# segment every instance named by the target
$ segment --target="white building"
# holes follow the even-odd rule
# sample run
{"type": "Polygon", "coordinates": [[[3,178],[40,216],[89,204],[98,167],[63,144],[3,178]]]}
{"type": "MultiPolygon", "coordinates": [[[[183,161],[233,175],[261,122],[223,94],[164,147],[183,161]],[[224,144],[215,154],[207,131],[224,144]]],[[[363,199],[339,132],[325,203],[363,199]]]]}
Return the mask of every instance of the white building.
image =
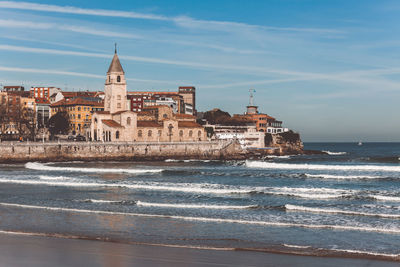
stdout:
{"type": "Polygon", "coordinates": [[[265,132],[257,132],[256,126],[234,126],[212,125],[205,125],[205,127],[213,127],[214,131],[215,138],[219,140],[230,140],[237,139],[243,148],[261,148],[265,147],[265,142],[264,140],[265,136],[265,132]]]}

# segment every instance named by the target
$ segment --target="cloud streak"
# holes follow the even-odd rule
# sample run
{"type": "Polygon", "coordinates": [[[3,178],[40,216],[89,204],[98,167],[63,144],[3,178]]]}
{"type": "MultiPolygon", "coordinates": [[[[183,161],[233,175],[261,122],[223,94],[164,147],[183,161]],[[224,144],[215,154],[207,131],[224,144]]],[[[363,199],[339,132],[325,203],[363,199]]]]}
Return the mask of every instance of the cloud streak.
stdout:
{"type": "MultiPolygon", "coordinates": [[[[105,75],[101,75],[85,73],[65,71],[50,69],[25,68],[13,67],[0,66],[0,71],[12,72],[29,73],[48,74],[61,75],[70,76],[81,77],[90,78],[101,79],[105,79],[105,75]]],[[[154,80],[144,79],[130,78],[126,78],[126,80],[130,81],[143,82],[150,83],[154,83],[171,84],[176,85],[177,83],[176,81],[154,80]]]]}
{"type": "Polygon", "coordinates": [[[333,35],[336,34],[343,34],[343,31],[335,29],[313,28],[281,27],[266,26],[227,21],[204,20],[200,20],[185,16],[179,16],[171,17],[160,15],[127,11],[80,8],[71,6],[62,6],[42,4],[24,2],[4,1],[0,1],[0,8],[26,10],[48,12],[96,16],[113,17],[133,19],[155,20],[158,21],[169,21],[180,27],[223,31],[237,31],[238,29],[278,31],[304,33],[327,34],[333,35]]]}

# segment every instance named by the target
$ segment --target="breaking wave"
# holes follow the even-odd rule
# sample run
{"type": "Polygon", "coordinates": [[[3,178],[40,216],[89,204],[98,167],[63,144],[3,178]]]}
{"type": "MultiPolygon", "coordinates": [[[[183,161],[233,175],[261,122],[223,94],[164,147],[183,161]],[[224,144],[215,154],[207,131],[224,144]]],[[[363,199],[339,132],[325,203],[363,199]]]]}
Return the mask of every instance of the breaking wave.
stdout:
{"type": "Polygon", "coordinates": [[[287,211],[294,211],[307,212],[318,213],[339,214],[348,215],[365,216],[378,217],[396,219],[400,219],[400,214],[388,214],[368,213],[360,212],[343,210],[335,209],[329,209],[317,208],[301,206],[286,204],[285,207],[287,211]]]}
{"type": "Polygon", "coordinates": [[[379,201],[397,202],[400,202],[400,197],[393,196],[389,196],[375,195],[368,195],[372,198],[379,201]]]}
{"type": "Polygon", "coordinates": [[[379,171],[396,172],[400,172],[400,166],[390,166],[384,165],[380,166],[376,165],[333,165],[311,164],[298,164],[278,163],[258,161],[246,161],[246,166],[252,168],[278,169],[304,170],[327,170],[350,171],[379,171]]]}
{"type": "Polygon", "coordinates": [[[217,184],[199,183],[201,184],[191,183],[159,183],[155,182],[149,183],[139,183],[135,184],[119,183],[104,183],[86,182],[81,180],[77,181],[62,181],[40,180],[5,179],[0,179],[0,183],[10,183],[28,185],[41,185],[54,186],[77,187],[98,187],[121,188],[125,188],[137,190],[167,191],[202,194],[217,194],[221,195],[240,194],[261,194],[280,195],[311,199],[326,199],[348,197],[358,192],[357,190],[349,190],[326,188],[311,188],[289,187],[240,187],[226,186],[217,184]]]}
{"type": "Polygon", "coordinates": [[[258,205],[237,206],[233,205],[211,205],[191,204],[173,204],[157,203],[153,203],[138,201],[137,206],[148,207],[152,207],[173,208],[177,208],[198,209],[247,209],[258,208],[258,205]]]}
{"type": "Polygon", "coordinates": [[[228,219],[204,217],[181,216],[173,215],[148,214],[116,212],[97,210],[78,209],[55,207],[18,204],[10,203],[0,203],[1,206],[31,209],[64,212],[86,213],[90,214],[110,215],[131,216],[153,218],[158,218],[178,220],[211,223],[226,223],[243,224],[263,226],[284,227],[294,227],[316,229],[329,229],[343,231],[356,231],[373,232],[389,234],[400,234],[400,228],[382,228],[358,226],[318,224],[289,223],[285,222],[259,221],[232,219],[228,219]]]}
{"type": "Polygon", "coordinates": [[[348,153],[346,152],[337,152],[325,151],[321,151],[327,153],[329,155],[344,155],[348,153]]]}
{"type": "Polygon", "coordinates": [[[25,168],[30,169],[36,170],[53,171],[59,171],[76,172],[97,173],[128,173],[132,174],[149,173],[158,173],[163,171],[163,169],[129,169],[107,168],[101,168],[69,167],[65,167],[47,166],[47,165],[35,162],[29,162],[25,164],[25,168]]]}
{"type": "Polygon", "coordinates": [[[384,177],[378,176],[359,175],[339,175],[321,174],[307,174],[306,172],[305,176],[308,178],[315,178],[334,179],[379,179],[384,177]]]}
{"type": "Polygon", "coordinates": [[[81,201],[91,203],[109,204],[127,204],[131,205],[136,204],[136,201],[130,200],[122,200],[118,201],[108,200],[89,199],[86,199],[81,201]]]}

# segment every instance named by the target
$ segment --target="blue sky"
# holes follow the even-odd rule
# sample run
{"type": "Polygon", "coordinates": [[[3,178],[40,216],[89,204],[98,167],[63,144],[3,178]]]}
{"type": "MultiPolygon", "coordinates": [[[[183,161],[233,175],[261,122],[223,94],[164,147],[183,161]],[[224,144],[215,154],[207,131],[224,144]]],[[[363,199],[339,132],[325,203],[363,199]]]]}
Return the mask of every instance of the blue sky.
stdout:
{"type": "Polygon", "coordinates": [[[0,85],[23,84],[27,87],[34,86],[57,86],[67,90],[103,90],[105,75],[114,50],[114,42],[118,43],[119,55],[127,77],[129,91],[150,90],[176,91],[179,85],[194,85],[197,89],[197,104],[200,111],[218,107],[231,113],[243,113],[248,102],[248,89],[255,88],[255,101],[261,111],[284,121],[285,126],[300,132],[304,141],[400,141],[400,26],[400,1],[317,1],[259,1],[255,0],[239,1],[176,1],[52,1],[0,1],[0,85]]]}

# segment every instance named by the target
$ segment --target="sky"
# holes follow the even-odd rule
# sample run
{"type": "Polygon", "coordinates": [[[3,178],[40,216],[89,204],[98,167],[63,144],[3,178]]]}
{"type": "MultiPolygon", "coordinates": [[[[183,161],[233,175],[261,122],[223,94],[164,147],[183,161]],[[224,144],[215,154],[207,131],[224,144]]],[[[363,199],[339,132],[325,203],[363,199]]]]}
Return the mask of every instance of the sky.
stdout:
{"type": "Polygon", "coordinates": [[[55,86],[65,90],[103,90],[106,72],[113,56],[115,42],[127,80],[128,91],[176,91],[179,86],[195,86],[198,112],[218,108],[233,114],[244,113],[249,101],[249,89],[255,89],[255,102],[260,111],[283,121],[284,126],[299,132],[304,142],[317,142],[400,141],[400,12],[400,2],[384,0],[325,1],[315,0],[245,0],[213,0],[191,1],[176,0],[84,1],[41,0],[37,1],[0,1],[0,85],[23,85],[28,89],[32,86],[55,86]]]}

